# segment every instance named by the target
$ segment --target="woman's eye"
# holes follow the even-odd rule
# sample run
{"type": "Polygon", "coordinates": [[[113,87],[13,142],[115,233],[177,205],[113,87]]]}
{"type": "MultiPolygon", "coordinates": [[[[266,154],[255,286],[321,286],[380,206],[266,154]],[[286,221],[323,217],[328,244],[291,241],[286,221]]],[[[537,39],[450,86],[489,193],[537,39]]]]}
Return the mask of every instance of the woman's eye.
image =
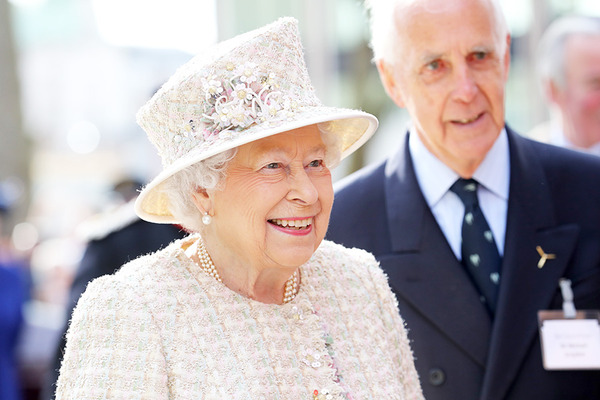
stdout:
{"type": "Polygon", "coordinates": [[[323,165],[323,160],[313,160],[307,165],[310,167],[319,167],[323,165]]]}
{"type": "Polygon", "coordinates": [[[274,163],[270,163],[265,166],[266,169],[276,169],[281,167],[281,164],[277,162],[272,162],[274,163]]]}

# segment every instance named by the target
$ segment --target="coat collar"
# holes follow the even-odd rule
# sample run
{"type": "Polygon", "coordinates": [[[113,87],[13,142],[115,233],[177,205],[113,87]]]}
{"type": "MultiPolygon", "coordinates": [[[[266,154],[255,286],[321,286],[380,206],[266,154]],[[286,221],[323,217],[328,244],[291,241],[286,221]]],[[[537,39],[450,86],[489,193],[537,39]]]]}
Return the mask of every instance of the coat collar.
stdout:
{"type": "Polygon", "coordinates": [[[431,213],[421,192],[417,181],[408,144],[408,133],[402,141],[399,150],[387,161],[385,169],[385,186],[386,208],[389,224],[389,234],[393,252],[401,252],[418,250],[422,239],[421,229],[426,217],[431,213]],[[406,227],[411,227],[410,234],[406,227]]]}

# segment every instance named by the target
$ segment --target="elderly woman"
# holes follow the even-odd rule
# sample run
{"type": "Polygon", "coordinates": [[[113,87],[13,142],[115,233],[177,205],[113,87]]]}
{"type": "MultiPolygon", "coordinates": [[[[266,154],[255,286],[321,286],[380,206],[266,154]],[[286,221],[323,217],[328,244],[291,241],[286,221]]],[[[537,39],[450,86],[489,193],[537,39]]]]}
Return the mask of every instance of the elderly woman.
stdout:
{"type": "Polygon", "coordinates": [[[161,154],[164,169],[141,193],[136,204],[138,215],[151,222],[180,224],[193,233],[156,253],[139,258],[123,266],[115,275],[100,278],[90,284],[73,314],[57,391],[57,399],[422,399],[422,394],[402,320],[384,274],[371,254],[324,241],[333,199],[330,168],[365,142],[378,125],[374,116],[358,111],[324,107],[315,96],[305,67],[295,19],[284,18],[264,27],[222,43],[185,64],[140,111],[137,119],[161,154]]]}

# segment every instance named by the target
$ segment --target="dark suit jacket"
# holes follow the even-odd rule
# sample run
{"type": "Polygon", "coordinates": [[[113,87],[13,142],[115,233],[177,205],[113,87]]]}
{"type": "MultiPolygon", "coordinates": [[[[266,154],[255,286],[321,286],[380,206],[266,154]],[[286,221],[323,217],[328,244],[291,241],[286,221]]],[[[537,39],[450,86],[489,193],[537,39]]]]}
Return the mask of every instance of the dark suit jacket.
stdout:
{"type": "Polygon", "coordinates": [[[543,369],[538,331],[537,312],[544,309],[561,309],[562,301],[558,283],[561,276],[572,280],[575,306],[579,309],[600,309],[600,159],[525,139],[507,128],[510,152],[510,182],[506,236],[499,297],[495,320],[491,320],[462,266],[456,258],[425,201],[417,182],[408,148],[408,135],[397,153],[383,163],[366,168],[342,180],[336,187],[336,194],[327,238],[347,246],[366,249],[375,255],[388,275],[390,284],[398,297],[400,312],[406,322],[425,397],[429,400],[509,399],[514,400],[549,399],[600,399],[600,371],[547,371],[543,369]],[[538,268],[538,244],[547,253],[555,253],[556,259],[547,261],[543,268],[538,268]]]}

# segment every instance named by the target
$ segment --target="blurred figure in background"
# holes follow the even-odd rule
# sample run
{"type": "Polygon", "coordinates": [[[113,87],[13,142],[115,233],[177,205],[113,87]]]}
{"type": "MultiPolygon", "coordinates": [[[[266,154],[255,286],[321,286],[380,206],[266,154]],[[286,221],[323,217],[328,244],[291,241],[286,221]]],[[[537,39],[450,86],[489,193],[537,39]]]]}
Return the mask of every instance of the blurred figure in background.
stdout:
{"type": "Polygon", "coordinates": [[[22,309],[27,297],[26,285],[23,279],[25,272],[21,261],[15,255],[10,241],[4,233],[3,223],[10,212],[10,205],[0,186],[0,400],[18,400],[22,398],[16,354],[16,350],[23,323],[22,309]]]}
{"type": "Polygon", "coordinates": [[[85,253],[75,275],[67,300],[66,321],[56,345],[55,353],[46,378],[40,400],[54,399],[55,386],[65,345],[65,334],[67,330],[71,314],[80,296],[85,290],[88,283],[98,277],[114,273],[119,267],[141,255],[153,252],[165,246],[175,239],[185,237],[185,233],[179,226],[168,224],[154,224],[145,221],[136,216],[133,205],[139,191],[143,185],[135,179],[123,179],[114,186],[111,197],[115,205],[107,212],[100,214],[83,224],[80,233],[87,241],[85,253]]]}
{"type": "Polygon", "coordinates": [[[556,19],[546,30],[539,44],[538,66],[543,92],[550,106],[550,120],[539,125],[530,132],[529,136],[537,140],[565,147],[589,152],[600,156],[600,18],[583,16],[567,16],[556,19]]]}

